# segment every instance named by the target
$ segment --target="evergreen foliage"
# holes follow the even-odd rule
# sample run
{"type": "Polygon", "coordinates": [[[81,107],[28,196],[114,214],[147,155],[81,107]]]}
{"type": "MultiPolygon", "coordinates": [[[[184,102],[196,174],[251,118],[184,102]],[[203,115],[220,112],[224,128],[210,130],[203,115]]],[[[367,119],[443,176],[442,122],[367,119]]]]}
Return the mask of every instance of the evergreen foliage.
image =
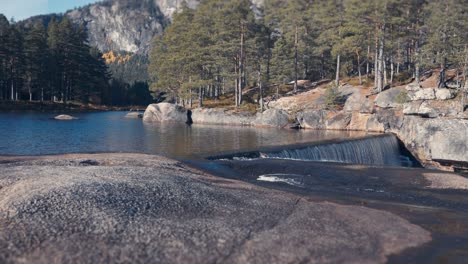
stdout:
{"type": "Polygon", "coordinates": [[[382,91],[383,87],[405,76],[413,76],[418,82],[421,72],[435,67],[440,69],[440,88],[446,84],[445,71],[449,66],[463,70],[463,80],[466,80],[468,8],[464,0],[375,0],[265,0],[261,17],[255,17],[250,7],[250,1],[238,0],[229,1],[219,0],[204,0],[196,10],[185,8],[173,17],[173,21],[161,38],[156,39],[150,58],[149,75],[152,82],[152,89],[156,91],[166,91],[174,101],[191,104],[196,97],[201,107],[204,98],[217,98],[221,93],[230,92],[235,94],[233,104],[239,106],[243,100],[242,92],[245,87],[261,88],[279,84],[293,84],[291,89],[296,92],[298,79],[318,80],[327,78],[336,80],[335,85],[343,77],[359,76],[360,83],[368,83],[372,78],[377,92],[382,91]]]}
{"type": "Polygon", "coordinates": [[[110,76],[107,67],[102,58],[102,54],[96,49],[90,47],[87,43],[87,34],[83,26],[73,24],[66,16],[59,21],[54,19],[48,23],[47,29],[40,21],[30,27],[25,27],[13,22],[9,23],[4,16],[0,14],[0,100],[29,100],[62,102],[73,101],[88,102],[93,99],[97,102],[101,101],[101,97],[108,88],[110,76]]]}

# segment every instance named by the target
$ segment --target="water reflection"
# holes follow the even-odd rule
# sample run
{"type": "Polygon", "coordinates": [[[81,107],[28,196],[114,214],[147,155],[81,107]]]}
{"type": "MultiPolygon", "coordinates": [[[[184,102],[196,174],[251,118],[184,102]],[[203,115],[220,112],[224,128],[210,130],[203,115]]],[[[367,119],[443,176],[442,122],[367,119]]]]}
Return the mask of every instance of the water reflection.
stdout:
{"type": "Polygon", "coordinates": [[[196,155],[212,154],[227,151],[234,151],[268,146],[292,144],[325,140],[330,139],[362,136],[365,134],[360,132],[295,130],[230,126],[171,124],[147,124],[138,119],[125,119],[125,112],[106,112],[102,113],[93,113],[75,114],[81,119],[73,121],[58,121],[50,119],[55,114],[39,113],[0,113],[0,154],[17,155],[36,155],[78,152],[132,152],[158,154],[180,157],[188,157],[196,155]]]}

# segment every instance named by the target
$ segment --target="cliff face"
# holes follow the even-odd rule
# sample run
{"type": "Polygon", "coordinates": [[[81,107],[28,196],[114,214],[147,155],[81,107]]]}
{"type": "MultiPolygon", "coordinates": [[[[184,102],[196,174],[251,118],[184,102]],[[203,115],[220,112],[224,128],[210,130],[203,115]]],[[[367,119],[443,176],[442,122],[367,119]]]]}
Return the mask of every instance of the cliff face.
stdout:
{"type": "MultiPolygon", "coordinates": [[[[75,22],[82,23],[87,27],[89,34],[89,40],[91,45],[96,46],[102,51],[118,50],[136,53],[147,53],[152,39],[156,36],[161,34],[168,23],[171,16],[182,3],[182,1],[158,0],[110,0],[94,4],[75,10],[67,12],[65,15],[71,18],[75,22]]],[[[198,0],[187,0],[188,6],[195,6],[198,0]]]]}
{"type": "MultiPolygon", "coordinates": [[[[141,54],[148,54],[151,42],[154,37],[162,34],[166,26],[169,24],[173,14],[184,4],[191,8],[196,8],[201,0],[104,0],[104,1],[88,5],[84,7],[66,12],[64,15],[68,17],[75,22],[84,24],[88,30],[90,44],[99,48],[102,52],[115,51],[123,51],[141,54]]],[[[47,24],[53,16],[58,17],[61,15],[54,14],[33,17],[22,22],[28,26],[32,25],[35,21],[40,20],[47,24]]],[[[260,8],[263,4],[264,0],[252,0],[252,8],[257,15],[260,15],[260,8]]]]}

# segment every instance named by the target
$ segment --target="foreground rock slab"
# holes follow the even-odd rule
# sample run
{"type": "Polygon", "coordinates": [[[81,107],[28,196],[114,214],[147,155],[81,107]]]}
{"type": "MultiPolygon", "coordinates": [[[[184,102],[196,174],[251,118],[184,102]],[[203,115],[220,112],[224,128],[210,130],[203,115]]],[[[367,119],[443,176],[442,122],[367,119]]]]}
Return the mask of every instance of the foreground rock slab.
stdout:
{"type": "Polygon", "coordinates": [[[205,174],[176,161],[160,157],[136,154],[76,154],[72,155],[35,157],[4,157],[0,159],[0,263],[91,263],[114,262],[151,263],[292,263],[383,263],[388,256],[425,243],[431,239],[429,232],[391,213],[358,206],[347,206],[324,202],[315,202],[284,192],[271,190],[234,180],[220,178],[205,174]]]}

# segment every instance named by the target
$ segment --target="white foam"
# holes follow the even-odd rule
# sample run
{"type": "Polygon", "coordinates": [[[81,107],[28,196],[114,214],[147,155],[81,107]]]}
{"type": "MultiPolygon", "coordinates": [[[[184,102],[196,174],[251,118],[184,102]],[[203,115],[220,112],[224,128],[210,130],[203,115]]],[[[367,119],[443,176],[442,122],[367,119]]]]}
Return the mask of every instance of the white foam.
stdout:
{"type": "Polygon", "coordinates": [[[302,187],[303,183],[299,180],[296,178],[300,178],[304,177],[302,175],[292,174],[268,174],[264,175],[260,175],[257,179],[257,181],[274,182],[279,182],[288,184],[293,186],[302,187]]]}

